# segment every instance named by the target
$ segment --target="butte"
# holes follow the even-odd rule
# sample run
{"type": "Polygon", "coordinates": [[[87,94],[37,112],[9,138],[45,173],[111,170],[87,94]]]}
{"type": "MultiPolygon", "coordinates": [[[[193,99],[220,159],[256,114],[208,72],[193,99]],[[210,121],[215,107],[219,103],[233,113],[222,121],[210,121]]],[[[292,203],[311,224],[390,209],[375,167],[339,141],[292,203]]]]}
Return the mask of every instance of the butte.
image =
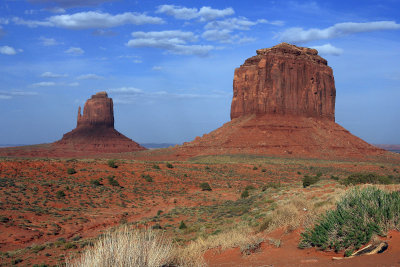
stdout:
{"type": "Polygon", "coordinates": [[[63,149],[67,150],[82,151],[89,153],[97,152],[98,153],[115,153],[145,150],[145,148],[118,132],[114,127],[113,101],[108,96],[106,92],[99,92],[86,101],[84,106],[83,115],[81,113],[81,107],[79,107],[78,112],[77,125],[75,129],[63,135],[62,139],[52,144],[52,146],[58,150],[63,149]]]}
{"type": "Polygon", "coordinates": [[[239,68],[235,69],[233,84],[233,97],[231,107],[231,120],[218,129],[181,146],[174,148],[178,156],[189,156],[220,154],[248,154],[310,158],[336,159],[343,158],[365,158],[371,156],[381,156],[390,153],[371,145],[354,135],[335,122],[335,104],[336,92],[333,73],[326,60],[318,55],[318,50],[300,47],[286,43],[282,43],[271,48],[257,50],[257,55],[247,59],[239,68]]]}

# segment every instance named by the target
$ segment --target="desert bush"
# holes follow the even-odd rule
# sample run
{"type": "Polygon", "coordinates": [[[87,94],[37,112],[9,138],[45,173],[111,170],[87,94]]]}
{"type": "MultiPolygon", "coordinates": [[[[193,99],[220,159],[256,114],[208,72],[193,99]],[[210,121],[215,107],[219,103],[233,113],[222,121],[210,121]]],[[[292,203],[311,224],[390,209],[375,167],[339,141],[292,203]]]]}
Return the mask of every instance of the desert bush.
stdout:
{"type": "Polygon", "coordinates": [[[92,179],[90,182],[90,184],[94,185],[95,186],[102,186],[103,184],[99,181],[101,180],[96,179],[92,179]]]}
{"type": "Polygon", "coordinates": [[[183,222],[185,221],[181,221],[179,227],[179,229],[183,230],[181,229],[186,229],[187,227],[185,223],[183,222]]]}
{"type": "Polygon", "coordinates": [[[394,177],[385,176],[381,176],[374,173],[355,173],[342,180],[341,183],[347,186],[349,185],[364,184],[368,183],[371,184],[390,184],[398,182],[394,179],[394,177]]]}
{"type": "Polygon", "coordinates": [[[153,179],[150,175],[146,174],[147,175],[142,174],[141,177],[143,178],[148,182],[153,182],[153,179]]]}
{"type": "Polygon", "coordinates": [[[60,199],[65,197],[67,195],[63,192],[65,191],[60,190],[56,192],[56,198],[60,199]]]}
{"type": "Polygon", "coordinates": [[[72,175],[76,173],[76,170],[73,168],[68,168],[67,171],[68,174],[72,175]]]}
{"type": "Polygon", "coordinates": [[[317,247],[323,250],[332,249],[336,251],[340,251],[344,249],[358,249],[369,241],[374,234],[381,235],[390,229],[400,229],[400,196],[399,192],[386,192],[374,187],[367,187],[363,189],[356,188],[346,194],[336,205],[336,210],[327,211],[317,222],[315,226],[307,229],[302,234],[302,239],[298,246],[302,248],[313,246],[317,247]]]}
{"type": "Polygon", "coordinates": [[[250,195],[249,194],[248,190],[244,190],[241,194],[241,198],[246,198],[250,195]]]}
{"type": "Polygon", "coordinates": [[[116,161],[113,159],[109,160],[108,159],[107,163],[109,167],[113,168],[117,168],[119,166],[116,165],[116,161]]]}
{"type": "Polygon", "coordinates": [[[167,163],[166,166],[167,168],[171,168],[171,169],[175,167],[170,163],[167,163]]]}
{"type": "Polygon", "coordinates": [[[320,176],[316,175],[318,176],[311,176],[305,175],[302,181],[303,183],[303,187],[305,188],[311,185],[316,183],[320,180],[320,176]]]}
{"type": "Polygon", "coordinates": [[[153,169],[160,169],[159,165],[155,164],[153,165],[153,169]]]}
{"type": "Polygon", "coordinates": [[[204,182],[200,184],[200,187],[202,191],[212,191],[212,189],[210,185],[208,184],[210,183],[204,182]]]}
{"type": "Polygon", "coordinates": [[[108,232],[92,247],[83,252],[80,258],[76,259],[68,259],[65,266],[72,267],[97,266],[101,267],[116,266],[132,267],[135,266],[172,266],[174,250],[172,242],[168,240],[160,233],[151,229],[134,230],[129,229],[126,225],[117,230],[108,232]]]}
{"type": "Polygon", "coordinates": [[[117,180],[114,179],[114,176],[108,176],[107,178],[110,185],[115,186],[120,186],[120,185],[117,180]]]}

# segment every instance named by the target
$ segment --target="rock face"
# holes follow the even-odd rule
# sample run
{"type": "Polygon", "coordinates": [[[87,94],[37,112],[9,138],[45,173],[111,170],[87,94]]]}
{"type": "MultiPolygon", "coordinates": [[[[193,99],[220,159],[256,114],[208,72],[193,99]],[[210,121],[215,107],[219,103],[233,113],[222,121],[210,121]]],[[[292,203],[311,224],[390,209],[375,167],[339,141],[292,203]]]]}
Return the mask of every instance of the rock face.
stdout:
{"type": "Polygon", "coordinates": [[[327,65],[327,61],[318,55],[317,50],[308,48],[299,47],[285,43],[270,48],[257,50],[257,55],[246,60],[245,63],[235,70],[233,85],[233,96],[231,108],[231,119],[237,118],[244,115],[256,114],[260,115],[265,114],[293,115],[300,116],[320,118],[325,118],[334,121],[335,105],[335,99],[336,93],[332,69],[327,65]]]}
{"type": "Polygon", "coordinates": [[[77,127],[73,130],[65,134],[61,140],[54,143],[53,145],[57,148],[73,149],[74,150],[91,152],[112,153],[127,152],[141,150],[145,150],[145,148],[118,132],[114,128],[113,102],[111,98],[108,98],[107,92],[99,92],[91,97],[85,104],[82,116],[80,106],[78,110],[77,127]]]}
{"type": "Polygon", "coordinates": [[[318,55],[317,50],[299,47],[285,43],[270,48],[257,50],[257,55],[246,60],[240,67],[235,70],[233,85],[233,97],[231,107],[231,120],[216,130],[202,136],[175,149],[178,156],[183,157],[216,154],[255,154],[279,156],[314,158],[355,158],[359,159],[371,156],[383,156],[387,152],[369,144],[355,136],[335,122],[335,99],[336,93],[332,69],[327,65],[327,61],[318,55]]]}

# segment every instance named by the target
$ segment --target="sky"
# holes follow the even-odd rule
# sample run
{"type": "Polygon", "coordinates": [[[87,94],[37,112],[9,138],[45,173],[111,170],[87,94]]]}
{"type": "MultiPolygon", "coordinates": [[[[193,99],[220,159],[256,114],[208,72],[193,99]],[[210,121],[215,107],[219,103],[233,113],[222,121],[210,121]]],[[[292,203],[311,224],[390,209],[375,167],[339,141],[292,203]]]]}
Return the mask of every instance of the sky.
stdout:
{"type": "Polygon", "coordinates": [[[400,144],[400,0],[330,1],[275,1],[259,0],[237,1],[168,1],[148,0],[144,1],[102,0],[1,0],[0,8],[0,144],[31,144],[48,143],[61,139],[62,135],[76,127],[77,110],[92,94],[106,90],[114,102],[115,128],[138,143],[180,143],[192,140],[221,126],[230,120],[230,110],[234,69],[238,67],[258,49],[271,47],[284,42],[318,49],[320,55],[327,59],[334,73],[337,94],[336,101],[336,121],[352,133],[370,143],[379,144],[400,144]]]}

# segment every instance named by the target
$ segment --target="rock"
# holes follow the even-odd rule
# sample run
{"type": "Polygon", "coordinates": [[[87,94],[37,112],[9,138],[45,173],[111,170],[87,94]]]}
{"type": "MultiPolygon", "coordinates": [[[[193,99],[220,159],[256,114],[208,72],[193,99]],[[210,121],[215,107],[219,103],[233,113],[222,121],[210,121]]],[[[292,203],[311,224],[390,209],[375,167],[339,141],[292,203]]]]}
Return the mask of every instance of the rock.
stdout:
{"type": "Polygon", "coordinates": [[[231,121],[201,138],[197,137],[191,142],[185,143],[177,149],[177,154],[191,156],[221,154],[254,154],[302,158],[347,159],[364,159],[370,156],[380,156],[385,155],[385,151],[369,144],[355,136],[335,122],[335,100],[336,92],[332,68],[327,65],[327,61],[318,55],[318,51],[314,49],[299,47],[285,43],[270,48],[257,50],[257,55],[248,59],[234,72],[233,89],[233,95],[231,107],[231,121]]]}
{"type": "Polygon", "coordinates": [[[299,47],[285,43],[282,43],[271,48],[257,50],[257,55],[246,60],[245,63],[235,70],[233,85],[233,97],[231,107],[231,119],[237,118],[244,115],[258,114],[259,115],[266,114],[293,115],[320,118],[325,118],[334,121],[335,105],[335,99],[336,93],[332,69],[327,65],[327,61],[318,55],[317,50],[308,48],[299,47]]]}
{"type": "Polygon", "coordinates": [[[113,101],[108,96],[106,92],[99,92],[86,101],[82,115],[80,106],[78,110],[77,127],[73,130],[65,134],[62,139],[54,143],[53,146],[57,148],[73,149],[79,151],[85,151],[89,153],[95,152],[106,153],[114,153],[136,151],[146,149],[120,133],[114,129],[113,101]]]}

